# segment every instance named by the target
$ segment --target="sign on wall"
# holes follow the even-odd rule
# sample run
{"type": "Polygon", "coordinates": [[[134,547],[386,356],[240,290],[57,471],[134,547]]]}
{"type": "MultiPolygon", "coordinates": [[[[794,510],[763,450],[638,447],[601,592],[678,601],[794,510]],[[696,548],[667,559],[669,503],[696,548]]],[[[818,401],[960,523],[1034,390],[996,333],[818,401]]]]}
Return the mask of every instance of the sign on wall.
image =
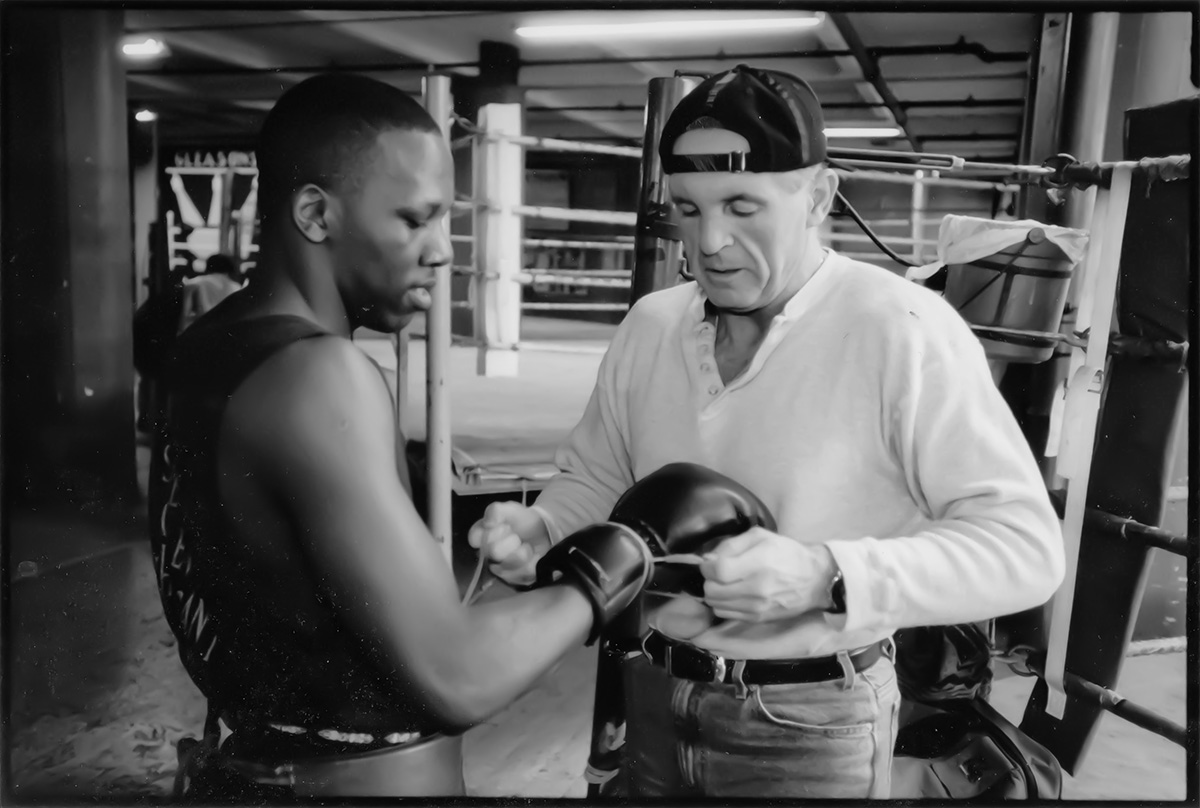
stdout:
{"type": "Polygon", "coordinates": [[[203,273],[207,258],[219,252],[231,256],[244,273],[255,265],[258,248],[257,227],[257,167],[254,151],[246,149],[180,148],[164,150],[163,173],[160,193],[161,219],[166,224],[168,262],[171,270],[184,269],[203,273]]]}

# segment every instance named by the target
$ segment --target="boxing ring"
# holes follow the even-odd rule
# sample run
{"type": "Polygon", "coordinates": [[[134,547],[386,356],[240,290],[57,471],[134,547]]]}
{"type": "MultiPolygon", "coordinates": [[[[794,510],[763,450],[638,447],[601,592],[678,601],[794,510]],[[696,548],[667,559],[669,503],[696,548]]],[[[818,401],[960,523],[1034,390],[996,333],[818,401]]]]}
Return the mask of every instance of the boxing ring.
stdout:
{"type": "MultiPolygon", "coordinates": [[[[696,82],[686,77],[653,80],[649,87],[645,149],[595,145],[521,135],[519,105],[486,105],[475,123],[452,118],[448,82],[432,75],[426,82],[426,100],[456,153],[470,148],[473,166],[472,192],[454,203],[457,213],[471,216],[472,234],[453,234],[452,242],[470,248],[470,260],[444,268],[427,319],[424,375],[430,528],[450,553],[450,497],[520,490],[523,496],[541,487],[554,474],[553,449],[582,412],[606,339],[544,348],[521,338],[521,314],[572,310],[623,311],[641,295],[675,282],[682,272],[682,252],[667,216],[669,204],[656,153],[657,131],[672,107],[696,82]],[[637,212],[580,210],[522,204],[524,152],[532,148],[640,159],[643,177],[637,212]],[[523,248],[531,246],[600,250],[634,260],[634,267],[564,270],[523,266],[523,248]],[[546,283],[630,291],[629,303],[522,303],[522,288],[546,283]],[[611,239],[523,239],[522,222],[526,218],[606,224],[633,230],[611,239]],[[475,419],[465,435],[451,433],[449,375],[451,364],[460,383],[472,373],[468,363],[475,352],[474,381],[460,399],[475,419]],[[526,427],[486,422],[481,404],[489,395],[510,396],[504,412],[521,411],[526,427]],[[527,385],[525,404],[520,402],[520,366],[538,356],[553,366],[541,385],[527,385]],[[471,309],[475,337],[450,336],[451,312],[471,309]],[[467,299],[451,300],[451,275],[468,278],[467,299]],[[455,122],[469,133],[451,142],[448,132],[455,122]],[[543,358],[558,350],[559,365],[543,358]],[[577,388],[554,394],[555,384],[577,388]]],[[[905,268],[923,264],[938,241],[927,230],[939,217],[927,208],[931,192],[948,189],[1008,200],[1032,187],[1059,194],[1093,188],[1086,253],[1070,280],[1070,297],[1051,326],[1034,329],[967,320],[986,346],[1018,345],[1018,361],[1042,362],[1052,355],[1067,364],[1055,394],[1046,446],[1033,448],[1052,464],[1047,486],[1062,518],[1068,571],[1065,582],[1046,609],[1043,646],[1015,644],[996,654],[1020,673],[1037,676],[1044,692],[1031,698],[1023,728],[1038,727],[1054,739],[1070,701],[1083,711],[1106,711],[1182,745],[1184,726],[1130,704],[1112,689],[1123,655],[1182,651],[1180,639],[1133,645],[1118,633],[1074,663],[1076,669],[1097,670],[1091,679],[1069,669],[1069,650],[1077,648],[1080,616],[1075,607],[1079,593],[1089,596],[1079,570],[1096,571],[1095,562],[1086,560],[1088,544],[1110,540],[1135,548],[1143,562],[1151,547],[1184,557],[1196,540],[1098,506],[1088,495],[1095,453],[1103,448],[1098,429],[1114,363],[1135,362],[1183,369],[1187,354],[1186,337],[1134,335],[1107,327],[1116,319],[1123,244],[1132,188],[1148,196],[1150,187],[1190,179],[1190,156],[1173,154],[1097,164],[1058,154],[1039,166],[970,162],[952,155],[829,148],[829,161],[845,184],[870,182],[910,187],[910,216],[864,219],[845,203],[861,234],[832,229],[822,235],[853,257],[878,261],[885,255],[905,268]],[[875,228],[900,227],[901,232],[877,237],[875,228]],[[860,251],[868,243],[881,253],[860,251]]],[[[395,342],[399,401],[410,401],[403,389],[409,378],[408,343],[403,334],[395,342]]],[[[1087,741],[1063,741],[1067,769],[1087,741]]],[[[1002,271],[1006,291],[1013,274],[1038,272],[1009,268],[1002,271]]]]}

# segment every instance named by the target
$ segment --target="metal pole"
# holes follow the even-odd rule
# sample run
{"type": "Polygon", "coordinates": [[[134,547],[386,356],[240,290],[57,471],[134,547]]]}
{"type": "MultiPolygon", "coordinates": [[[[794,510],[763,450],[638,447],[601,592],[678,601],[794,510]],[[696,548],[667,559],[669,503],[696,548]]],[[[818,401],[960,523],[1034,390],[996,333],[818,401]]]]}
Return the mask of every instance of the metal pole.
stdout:
{"type": "Polygon", "coordinates": [[[914,176],[915,181],[912,187],[911,200],[911,227],[912,249],[911,258],[917,264],[923,263],[923,244],[924,214],[926,206],[927,196],[924,170],[918,170],[914,176]]]}
{"type": "Polygon", "coordinates": [[[668,217],[670,206],[666,181],[658,154],[658,146],[662,128],[668,116],[682,98],[700,82],[696,78],[677,76],[669,78],[655,78],[649,82],[645,119],[644,147],[641,168],[641,184],[635,234],[635,262],[630,303],[631,305],[647,293],[670,286],[676,278],[683,261],[682,246],[668,217]]]}
{"type": "Polygon", "coordinates": [[[1116,535],[1127,540],[1162,549],[1177,555],[1186,556],[1188,552],[1189,540],[1187,536],[1175,534],[1157,527],[1146,525],[1129,518],[1117,516],[1095,508],[1090,508],[1084,518],[1084,524],[1089,527],[1096,528],[1112,535],[1116,535]]]}
{"type": "MultiPolygon", "coordinates": [[[[446,378],[449,363],[451,339],[451,272],[448,264],[438,268],[431,304],[426,316],[427,470],[428,483],[427,490],[428,526],[433,536],[441,545],[448,564],[452,564],[452,442],[449,391],[446,378]]],[[[445,75],[429,75],[423,78],[423,93],[426,108],[441,128],[448,147],[453,104],[450,89],[450,77],[445,75]]],[[[449,238],[449,218],[445,217],[444,226],[449,238]]]]}
{"type": "Polygon", "coordinates": [[[1075,594],[1081,536],[1101,399],[1107,383],[1107,335],[1111,327],[1128,204],[1131,173],[1129,168],[1115,169],[1111,190],[1100,190],[1092,218],[1092,236],[1085,261],[1085,280],[1081,290],[1077,325],[1093,334],[1086,348],[1074,348],[1070,359],[1059,424],[1062,437],[1061,445],[1047,446],[1046,456],[1057,455],[1058,473],[1069,481],[1062,532],[1064,540],[1067,570],[1063,583],[1052,600],[1047,636],[1046,681],[1048,688],[1046,714],[1062,720],[1066,704],[1063,686],[1070,624],[1075,594]]]}
{"type": "MultiPolygon", "coordinates": [[[[1149,710],[1128,701],[1118,693],[1070,672],[1064,674],[1063,684],[1067,693],[1078,699],[1096,704],[1105,710],[1135,725],[1167,739],[1181,746],[1187,746],[1187,731],[1185,727],[1169,720],[1149,710]]],[[[1030,667],[1034,672],[1043,675],[1042,666],[1037,660],[1031,660],[1030,667]]]]}

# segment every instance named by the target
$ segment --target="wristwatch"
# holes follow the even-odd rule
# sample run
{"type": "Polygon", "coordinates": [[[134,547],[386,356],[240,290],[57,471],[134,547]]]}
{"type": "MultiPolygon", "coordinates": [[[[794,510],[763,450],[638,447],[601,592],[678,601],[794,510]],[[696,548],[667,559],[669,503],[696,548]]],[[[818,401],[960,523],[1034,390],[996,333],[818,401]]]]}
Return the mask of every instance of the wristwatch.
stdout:
{"type": "Polygon", "coordinates": [[[844,614],[846,611],[845,588],[843,574],[839,568],[835,572],[830,584],[828,592],[831,605],[824,611],[830,614],[844,614]]]}

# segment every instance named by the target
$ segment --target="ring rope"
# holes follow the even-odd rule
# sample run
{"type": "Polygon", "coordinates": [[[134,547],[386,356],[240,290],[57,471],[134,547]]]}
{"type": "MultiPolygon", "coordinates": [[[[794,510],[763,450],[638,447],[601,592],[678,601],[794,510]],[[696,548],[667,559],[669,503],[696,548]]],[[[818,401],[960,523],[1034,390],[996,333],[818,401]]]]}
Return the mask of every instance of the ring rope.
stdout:
{"type": "Polygon", "coordinates": [[[516,280],[523,285],[532,285],[546,283],[583,287],[622,289],[629,289],[631,285],[631,279],[575,277],[570,272],[544,273],[519,273],[516,280]]]}
{"type": "Polygon", "coordinates": [[[557,239],[544,239],[529,238],[522,240],[526,246],[551,248],[574,249],[605,249],[625,251],[634,251],[635,245],[630,241],[581,241],[557,239]]]}
{"type": "MultiPolygon", "coordinates": [[[[1127,646],[1124,656],[1128,658],[1179,653],[1185,652],[1189,649],[1186,635],[1177,637],[1157,638],[1130,642],[1127,646]]],[[[992,658],[998,662],[1006,664],[1015,675],[1026,677],[1040,675],[1029,664],[1029,657],[1039,651],[1034,646],[1021,644],[1014,646],[1006,651],[992,651],[992,658]]]]}
{"type": "Polygon", "coordinates": [[[1125,657],[1135,657],[1186,652],[1188,645],[1186,636],[1151,639],[1132,642],[1128,645],[1125,657]]]}

